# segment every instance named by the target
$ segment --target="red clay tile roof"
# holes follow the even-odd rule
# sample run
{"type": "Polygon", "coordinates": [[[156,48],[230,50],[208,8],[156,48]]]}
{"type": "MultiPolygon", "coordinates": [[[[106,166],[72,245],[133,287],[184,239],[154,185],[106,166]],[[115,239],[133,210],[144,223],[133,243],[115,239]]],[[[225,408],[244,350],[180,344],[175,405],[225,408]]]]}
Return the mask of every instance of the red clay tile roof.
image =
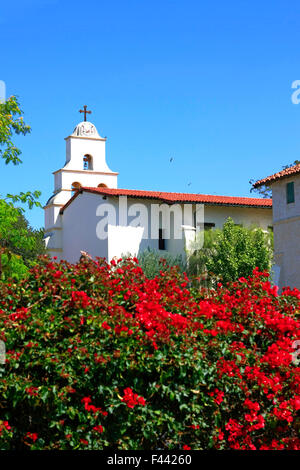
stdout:
{"type": "Polygon", "coordinates": [[[264,185],[272,184],[272,183],[281,179],[289,177],[300,173],[300,164],[297,164],[272,175],[258,181],[253,184],[253,187],[256,188],[261,186],[264,185]]]}
{"type": "Polygon", "coordinates": [[[82,187],[74,195],[62,208],[60,212],[63,213],[64,209],[68,206],[77,195],[82,192],[89,192],[105,196],[125,196],[137,198],[155,199],[167,203],[205,203],[209,205],[219,205],[242,206],[262,208],[272,208],[272,199],[255,198],[207,195],[197,194],[151,191],[135,190],[123,189],[82,187]]]}

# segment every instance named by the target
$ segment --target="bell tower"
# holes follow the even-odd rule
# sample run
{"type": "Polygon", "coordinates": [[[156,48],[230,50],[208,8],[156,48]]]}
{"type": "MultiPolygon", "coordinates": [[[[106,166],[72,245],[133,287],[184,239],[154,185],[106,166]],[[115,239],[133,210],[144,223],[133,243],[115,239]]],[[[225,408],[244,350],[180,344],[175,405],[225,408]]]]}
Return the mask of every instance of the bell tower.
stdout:
{"type": "Polygon", "coordinates": [[[92,114],[85,107],[79,112],[84,114],[84,121],[80,122],[75,128],[72,134],[65,138],[66,144],[66,158],[65,165],[60,169],[54,172],[54,192],[47,202],[44,208],[45,214],[45,236],[47,248],[51,256],[57,256],[62,247],[61,240],[61,221],[60,210],[68,201],[79,187],[102,187],[117,188],[117,181],[118,173],[111,171],[106,162],[106,139],[100,136],[94,124],[86,120],[86,114],[92,114]]]}

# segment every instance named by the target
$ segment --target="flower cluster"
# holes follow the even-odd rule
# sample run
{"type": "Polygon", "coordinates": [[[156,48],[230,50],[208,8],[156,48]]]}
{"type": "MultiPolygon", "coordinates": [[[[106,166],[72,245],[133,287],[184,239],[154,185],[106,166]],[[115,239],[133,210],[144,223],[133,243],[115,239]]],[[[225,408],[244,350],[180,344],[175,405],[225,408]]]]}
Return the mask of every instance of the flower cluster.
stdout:
{"type": "Polygon", "coordinates": [[[255,269],[251,277],[239,279],[229,285],[220,284],[213,290],[189,288],[189,280],[174,268],[162,272],[153,279],[147,279],[135,259],[115,260],[109,264],[101,259],[87,259],[73,265],[66,262],[57,263],[44,256],[23,281],[0,282],[0,339],[6,343],[6,362],[0,366],[0,449],[103,449],[107,448],[130,449],[228,449],[251,450],[299,449],[300,368],[294,359],[295,345],[300,338],[300,290],[287,288],[281,293],[270,283],[268,274],[255,269]]]}
{"type": "Polygon", "coordinates": [[[130,387],[126,387],[128,388],[124,389],[124,394],[122,398],[122,400],[129,408],[133,408],[137,405],[140,405],[145,406],[146,403],[144,398],[139,396],[135,393],[133,391],[130,387]]]}

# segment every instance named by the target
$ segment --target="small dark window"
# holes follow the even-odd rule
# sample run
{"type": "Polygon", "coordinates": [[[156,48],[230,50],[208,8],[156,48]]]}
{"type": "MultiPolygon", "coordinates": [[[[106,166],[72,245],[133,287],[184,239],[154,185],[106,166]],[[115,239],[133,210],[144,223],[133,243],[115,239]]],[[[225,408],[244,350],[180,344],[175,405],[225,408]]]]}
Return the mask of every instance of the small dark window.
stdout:
{"type": "Polygon", "coordinates": [[[295,201],[294,186],[294,182],[290,182],[286,184],[286,192],[287,204],[292,203],[296,202],[295,201]]]}
{"type": "Polygon", "coordinates": [[[215,227],[215,223],[211,223],[205,222],[204,225],[204,230],[210,230],[215,227]]]}
{"type": "Polygon", "coordinates": [[[160,227],[159,232],[159,238],[158,243],[159,241],[158,246],[159,250],[164,250],[166,249],[165,244],[165,239],[163,237],[163,231],[160,227]]]}
{"type": "Polygon", "coordinates": [[[209,230],[215,227],[215,223],[204,222],[204,224],[200,222],[196,223],[196,212],[193,213],[193,218],[194,228],[201,227],[202,230],[204,225],[204,230],[209,230]]]}

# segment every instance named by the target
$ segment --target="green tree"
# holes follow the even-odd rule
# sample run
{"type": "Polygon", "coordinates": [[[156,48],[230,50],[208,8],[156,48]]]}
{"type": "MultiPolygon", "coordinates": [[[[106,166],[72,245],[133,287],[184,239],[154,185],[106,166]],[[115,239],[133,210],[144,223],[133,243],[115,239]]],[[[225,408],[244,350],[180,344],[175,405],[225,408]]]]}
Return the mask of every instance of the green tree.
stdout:
{"type": "Polygon", "coordinates": [[[0,278],[6,278],[10,276],[21,277],[27,272],[27,268],[31,266],[37,256],[45,252],[43,240],[43,230],[35,230],[30,227],[21,210],[13,206],[13,204],[0,199],[0,278]]]}
{"type": "MultiPolygon", "coordinates": [[[[43,253],[42,231],[35,231],[29,227],[29,225],[22,213],[23,209],[14,207],[13,203],[26,203],[30,209],[34,206],[42,207],[38,199],[41,193],[37,191],[32,192],[28,191],[15,195],[7,194],[5,198],[0,199],[0,278],[4,276],[11,275],[21,276],[25,273],[27,268],[33,260],[37,254],[43,253]]],[[[0,103],[0,159],[4,160],[5,164],[11,163],[15,165],[22,163],[20,158],[21,150],[14,145],[13,141],[14,136],[20,134],[25,135],[31,132],[30,126],[25,123],[22,116],[23,112],[16,97],[12,96],[5,101],[0,103]]]]}
{"type": "Polygon", "coordinates": [[[12,141],[13,134],[21,134],[25,135],[31,131],[30,126],[25,124],[17,98],[12,96],[5,101],[0,103],[0,141],[2,148],[0,151],[0,157],[5,160],[6,165],[11,162],[16,165],[22,162],[20,159],[21,150],[16,147],[12,141]]]}
{"type": "Polygon", "coordinates": [[[220,279],[224,282],[235,281],[241,277],[246,277],[252,274],[253,269],[257,267],[261,270],[270,270],[272,259],[272,233],[265,233],[262,229],[254,227],[249,228],[236,225],[232,219],[228,218],[224,225],[222,230],[210,231],[205,233],[203,248],[194,250],[189,259],[189,274],[201,276],[212,285],[220,279]]]}
{"type": "MultiPolygon", "coordinates": [[[[250,190],[251,193],[254,192],[258,193],[261,196],[266,199],[272,198],[272,190],[270,186],[271,185],[263,185],[257,188],[252,187],[250,190]]],[[[252,179],[248,182],[252,185],[258,180],[252,179]]]]}
{"type": "MultiPolygon", "coordinates": [[[[11,96],[5,101],[0,103],[0,158],[7,164],[11,163],[15,165],[22,163],[20,157],[22,151],[13,144],[13,137],[20,134],[25,135],[31,132],[30,126],[25,123],[22,115],[23,113],[20,107],[17,97],[11,96]]],[[[32,192],[28,191],[29,192],[22,192],[18,195],[13,195],[9,194],[5,197],[13,202],[27,203],[30,209],[34,206],[42,207],[38,199],[41,194],[40,191],[36,191],[32,192]]]]}

